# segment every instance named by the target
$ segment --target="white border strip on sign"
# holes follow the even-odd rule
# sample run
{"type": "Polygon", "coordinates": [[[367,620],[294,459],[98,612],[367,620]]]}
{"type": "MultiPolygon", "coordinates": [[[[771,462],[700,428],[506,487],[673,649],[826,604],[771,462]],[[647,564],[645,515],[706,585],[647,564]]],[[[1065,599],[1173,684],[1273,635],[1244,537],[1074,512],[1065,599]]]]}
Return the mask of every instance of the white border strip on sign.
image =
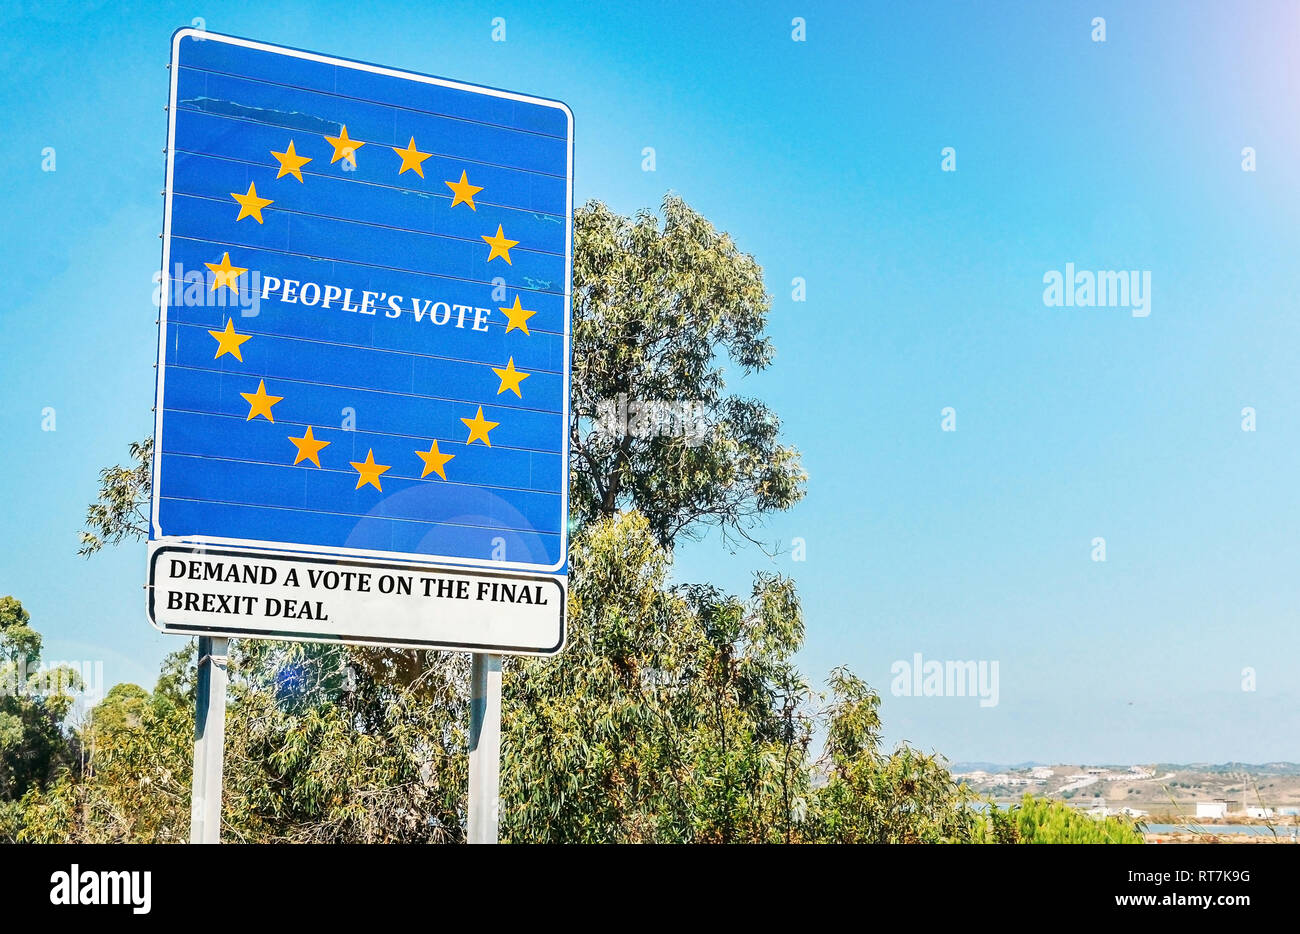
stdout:
{"type": "Polygon", "coordinates": [[[174,33],[172,45],[168,124],[163,240],[152,484],[151,524],[154,542],[189,543],[247,547],[259,550],[295,551],[306,554],[362,557],[464,567],[504,568],[547,573],[559,571],[567,562],[569,446],[571,355],[570,351],[573,230],[573,112],[562,102],[383,67],[186,27],[174,33]],[[328,547],[295,543],[189,536],[163,536],[159,521],[163,410],[168,312],[170,305],[170,246],[180,41],[187,37],[225,43],[327,64],[563,110],[567,119],[567,141],[564,301],[564,404],[562,426],[562,469],[560,553],[557,563],[551,565],[415,553],[328,547]]]}

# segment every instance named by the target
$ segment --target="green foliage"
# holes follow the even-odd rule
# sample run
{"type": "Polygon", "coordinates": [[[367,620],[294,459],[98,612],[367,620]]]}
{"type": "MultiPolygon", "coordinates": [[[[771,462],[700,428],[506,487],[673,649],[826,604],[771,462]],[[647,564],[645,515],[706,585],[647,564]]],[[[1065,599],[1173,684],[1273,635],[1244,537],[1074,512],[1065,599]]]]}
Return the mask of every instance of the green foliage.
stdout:
{"type": "MultiPolygon", "coordinates": [[[[458,808],[466,785],[464,745],[464,685],[433,687],[433,670],[418,682],[394,689],[368,672],[344,679],[338,666],[348,658],[347,649],[247,641],[236,646],[230,665],[231,686],[226,731],[223,831],[227,840],[242,842],[441,842],[463,839],[458,808]]],[[[141,699],[138,689],[105,699],[92,716],[95,742],[87,768],[78,774],[69,769],[49,792],[27,797],[23,839],[38,842],[179,842],[188,838],[192,757],[195,652],[192,646],[169,657],[153,694],[141,699]]],[[[462,658],[442,653],[431,660],[464,669],[462,658]]]]}
{"type": "Polygon", "coordinates": [[[237,662],[238,684],[232,705],[241,736],[227,739],[231,772],[228,819],[236,839],[306,842],[453,842],[462,840],[462,800],[467,783],[468,657],[448,653],[359,650],[337,647],[243,643],[237,662]]]}
{"type": "MultiPolygon", "coordinates": [[[[811,691],[792,661],[804,635],[801,609],[790,580],[759,574],[746,600],[703,586],[669,586],[669,553],[657,543],[645,516],[629,513],[589,524],[574,540],[569,647],[555,659],[508,659],[503,709],[502,838],[514,842],[771,842],[956,840],[979,830],[956,785],[938,761],[906,747],[882,754],[875,696],[848,673],[837,672],[829,705],[811,691]],[[815,761],[809,749],[818,731],[833,737],[826,761],[815,761]]],[[[223,833],[234,841],[456,842],[464,839],[468,667],[465,655],[377,651],[245,641],[231,659],[223,833]]],[[[69,769],[53,788],[26,797],[23,840],[88,842],[173,841],[187,837],[192,727],[193,651],[172,655],[152,696],[130,686],[111,692],[91,717],[89,765],[79,774],[69,769]]]]}
{"type": "Polygon", "coordinates": [[[156,689],[151,695],[134,685],[116,685],[94,709],[82,731],[84,766],[65,768],[57,781],[42,792],[29,792],[24,799],[24,827],[18,839],[26,842],[131,843],[181,842],[188,839],[191,765],[194,714],[192,693],[176,689],[187,668],[192,669],[193,650],[182,650],[167,657],[156,689]]]}
{"type": "MultiPolygon", "coordinates": [[[[793,662],[805,630],[794,582],[774,574],[757,574],[745,599],[706,585],[671,585],[668,581],[674,540],[709,525],[749,538],[762,515],[797,503],[806,483],[796,450],[780,442],[777,417],[756,401],[725,394],[724,359],[743,373],[764,369],[774,354],[764,330],[770,304],[757,263],[677,197],[663,202],[663,225],[648,211],[627,219],[592,201],[575,214],[573,449],[570,501],[579,530],[572,540],[568,648],[554,659],[507,658],[504,675],[501,838],[513,842],[945,842],[1018,839],[1022,812],[979,812],[939,759],[906,746],[883,750],[876,693],[844,669],[833,674],[828,698],[813,691],[793,662]],[[703,424],[686,433],[610,428],[602,413],[621,400],[694,404],[703,424]],[[824,755],[813,754],[813,738],[827,736],[824,755]]],[[[352,842],[458,842],[464,840],[469,664],[464,654],[240,641],[232,645],[225,753],[224,838],[235,841],[352,842]]],[[[188,838],[195,654],[192,646],[168,657],[152,694],[130,684],[112,689],[84,727],[85,765],[66,760],[54,782],[8,785],[0,816],[19,839],[46,842],[170,842],[188,838]]],[[[100,498],[89,507],[80,553],[146,535],[152,443],[132,444],[130,465],[102,471],[100,498]]],[[[34,651],[23,614],[0,601],[12,654],[34,651]]]]}
{"type": "Polygon", "coordinates": [[[30,615],[16,598],[0,596],[0,841],[14,841],[21,832],[23,820],[22,799],[31,792],[39,792],[54,781],[60,771],[75,762],[79,751],[75,738],[65,733],[62,723],[73,701],[72,692],[80,686],[80,678],[69,668],[40,671],[41,636],[30,624],[30,615]]]}
{"type": "Polygon", "coordinates": [[[10,679],[20,676],[25,678],[25,670],[34,669],[39,659],[42,642],[40,635],[30,625],[30,615],[16,598],[9,596],[0,597],[0,662],[13,667],[4,672],[10,679]]]}
{"type": "Polygon", "coordinates": [[[564,653],[553,659],[512,661],[506,679],[501,821],[505,840],[546,842],[772,842],[794,837],[808,801],[807,751],[813,723],[803,710],[810,694],[790,659],[802,639],[802,617],[789,580],[760,574],[747,602],[706,587],[667,588],[668,557],[641,514],[626,514],[591,524],[573,548],[570,641],[564,653]]]}
{"type": "Polygon", "coordinates": [[[635,508],[644,514],[654,536],[665,548],[700,522],[746,536],[760,514],[789,508],[802,497],[806,478],[795,449],[780,443],[778,417],[759,401],[726,394],[722,358],[730,358],[742,374],[766,368],[774,353],[764,331],[770,303],[758,264],[678,197],[669,194],[662,203],[663,224],[648,210],[626,219],[595,200],[575,212],[573,306],[573,372],[570,503],[578,518],[612,517],[621,509],[635,508]],[[637,431],[635,415],[610,429],[608,411],[617,410],[621,399],[624,406],[648,403],[690,404],[701,420],[688,431],[637,431]]]}
{"type": "Polygon", "coordinates": [[[87,745],[92,745],[101,737],[106,739],[123,730],[139,727],[143,720],[150,698],[149,692],[135,684],[124,683],[115,685],[92,711],[86,727],[82,732],[83,738],[87,745]]]}
{"type": "Polygon", "coordinates": [[[1129,819],[1117,816],[1095,817],[1084,813],[1061,802],[1039,798],[1026,794],[1021,802],[1002,811],[996,807],[991,809],[993,820],[1011,828],[1012,839],[997,842],[1007,842],[1059,844],[1140,844],[1144,842],[1139,826],[1129,819]]]}
{"type": "Polygon", "coordinates": [[[151,479],[153,440],[151,436],[143,441],[130,443],[131,463],[127,466],[117,466],[106,468],[100,472],[101,487],[97,501],[88,507],[86,519],[87,528],[80,535],[79,554],[87,557],[107,546],[115,545],[124,540],[139,540],[147,535],[151,479]]]}
{"type": "Polygon", "coordinates": [[[844,668],[837,668],[831,675],[832,704],[829,717],[826,749],[820,765],[827,782],[818,793],[813,818],[818,839],[839,843],[930,843],[971,841],[982,831],[982,821],[940,760],[904,745],[887,756],[881,750],[879,695],[844,668]]]}

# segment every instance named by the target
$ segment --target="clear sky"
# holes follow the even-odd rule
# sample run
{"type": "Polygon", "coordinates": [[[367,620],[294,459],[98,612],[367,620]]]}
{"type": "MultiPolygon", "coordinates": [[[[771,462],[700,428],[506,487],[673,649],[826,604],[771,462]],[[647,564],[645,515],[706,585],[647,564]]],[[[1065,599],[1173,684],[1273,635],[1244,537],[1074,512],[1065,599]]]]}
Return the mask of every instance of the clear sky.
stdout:
{"type": "Polygon", "coordinates": [[[24,600],[54,659],[104,661],[107,680],[153,684],[159,659],[180,641],[154,633],[144,618],[144,545],[78,559],[76,535],[102,466],[124,460],[127,443],[150,432],[156,346],[152,277],[159,264],[169,35],[201,15],[207,29],[562,99],[577,117],[576,194],[630,213],[676,191],[754,254],[767,271],[777,358],[768,372],[734,384],[773,405],[812,476],[805,502],[767,524],[769,540],[805,540],[806,561],[724,550],[712,539],[680,548],[676,577],[744,588],[753,569],[778,568],[797,579],[808,618],[803,664],[815,680],[845,663],[882,691],[887,734],[959,760],[1144,762],[1300,759],[1297,607],[1300,602],[1300,385],[1296,373],[1300,285],[1300,6],[1295,3],[878,4],[660,4],[375,3],[75,5],[7,3],[0,14],[0,204],[6,231],[0,330],[0,590],[24,600]],[[999,704],[982,708],[974,697],[908,697],[891,694],[891,664],[914,657],[998,662],[999,704]],[[1070,263],[1078,269],[1150,272],[1150,316],[1115,308],[1045,306],[1043,276],[1070,263]],[[492,18],[505,17],[506,42],[492,42],[492,18]],[[955,408],[957,431],[941,431],[941,410],[955,408]],[[1093,42],[1093,17],[1106,17],[1106,42],[1093,42]],[[941,171],[943,147],[955,149],[956,172],[941,171]],[[792,41],[792,18],[805,18],[806,42],[792,41]],[[807,301],[792,301],[793,278],[806,280],[807,301]],[[1241,430],[1245,406],[1255,408],[1257,431],[1241,430]],[[1256,172],[1242,171],[1243,147],[1255,149],[1256,172]],[[41,171],[45,147],[55,148],[55,172],[41,171]],[[642,171],[644,147],[655,148],[655,171],[642,171]],[[1105,538],[1106,561],[1092,561],[1095,537],[1105,538]],[[53,407],[56,431],[41,430],[46,407],[53,407]]]}

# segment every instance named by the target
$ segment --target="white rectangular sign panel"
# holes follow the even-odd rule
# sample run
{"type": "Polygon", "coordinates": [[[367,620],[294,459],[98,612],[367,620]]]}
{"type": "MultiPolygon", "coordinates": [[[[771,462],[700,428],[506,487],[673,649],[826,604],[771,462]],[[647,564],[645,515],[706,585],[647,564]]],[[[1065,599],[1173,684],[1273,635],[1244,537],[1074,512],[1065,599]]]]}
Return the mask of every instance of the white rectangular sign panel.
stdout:
{"type": "Polygon", "coordinates": [[[442,648],[497,653],[548,655],[561,651],[565,637],[566,580],[553,575],[378,564],[323,556],[273,556],[262,553],[149,543],[149,619],[157,628],[168,633],[426,648],[442,648]]]}

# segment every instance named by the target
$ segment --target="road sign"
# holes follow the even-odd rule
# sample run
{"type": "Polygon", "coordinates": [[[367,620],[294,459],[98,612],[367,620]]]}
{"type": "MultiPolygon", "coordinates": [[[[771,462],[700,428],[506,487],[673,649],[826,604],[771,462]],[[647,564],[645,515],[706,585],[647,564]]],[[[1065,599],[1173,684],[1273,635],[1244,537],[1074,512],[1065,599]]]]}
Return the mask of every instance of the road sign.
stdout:
{"type": "Polygon", "coordinates": [[[150,620],[166,632],[550,654],[562,647],[566,564],[573,120],[562,103],[185,28],[174,36],[172,51],[150,551],[150,620]]]}

